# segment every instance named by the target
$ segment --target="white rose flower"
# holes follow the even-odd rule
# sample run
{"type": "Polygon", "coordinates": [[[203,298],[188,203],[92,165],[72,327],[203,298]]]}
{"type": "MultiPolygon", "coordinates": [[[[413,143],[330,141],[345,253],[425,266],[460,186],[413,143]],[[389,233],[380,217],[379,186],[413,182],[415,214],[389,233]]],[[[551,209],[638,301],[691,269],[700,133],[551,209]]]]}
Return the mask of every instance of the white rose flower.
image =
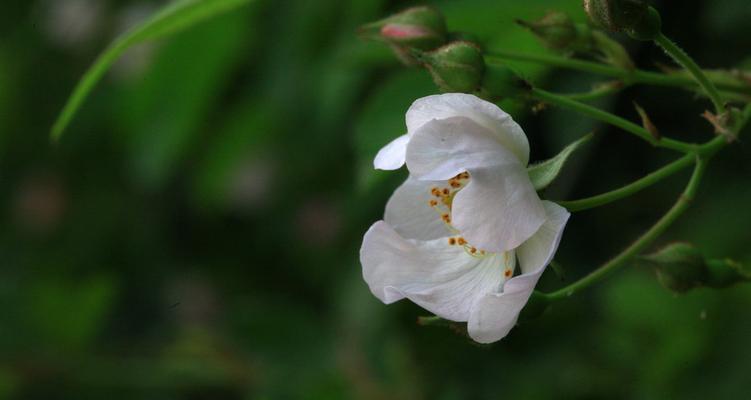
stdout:
{"type": "Polygon", "coordinates": [[[454,93],[424,97],[414,102],[406,114],[408,133],[391,142],[378,153],[374,165],[380,169],[398,169],[406,162],[411,177],[393,194],[386,207],[384,221],[376,222],[365,235],[360,254],[364,278],[374,295],[386,304],[407,298],[441,318],[468,323],[468,333],[476,342],[489,343],[503,338],[515,324],[521,310],[528,300],[539,278],[555,253],[569,215],[568,211],[554,203],[540,200],[527,174],[529,145],[523,130],[503,111],[495,105],[471,95],[454,93]],[[521,272],[515,276],[517,261],[521,272]]]}

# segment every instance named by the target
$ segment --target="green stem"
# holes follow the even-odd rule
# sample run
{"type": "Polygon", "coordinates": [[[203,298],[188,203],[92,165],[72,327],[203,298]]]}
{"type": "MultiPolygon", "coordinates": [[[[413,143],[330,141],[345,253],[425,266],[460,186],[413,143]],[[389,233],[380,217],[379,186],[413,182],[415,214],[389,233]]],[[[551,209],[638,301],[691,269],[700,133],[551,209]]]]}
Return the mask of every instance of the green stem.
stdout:
{"type": "Polygon", "coordinates": [[[569,201],[557,201],[557,203],[572,212],[586,210],[616,201],[634,194],[680,171],[694,163],[696,156],[692,154],[687,154],[682,157],[659,169],[627,185],[611,191],[598,195],[582,199],[569,201]]]}
{"type": "MultiPolygon", "coordinates": [[[[693,154],[689,154],[652,174],[665,174],[674,173],[673,168],[677,168],[682,165],[687,157],[691,157],[695,164],[694,171],[686,188],[674,205],[657,223],[621,253],[594,271],[577,281],[559,290],[549,293],[534,292],[540,297],[548,301],[557,301],[591,285],[602,279],[624,265],[628,260],[637,255],[647,247],[669,227],[685,210],[693,199],[697,191],[708,162],[717,152],[728,144],[724,137],[719,136],[697,147],[693,154]]],[[[741,120],[737,128],[739,133],[751,119],[751,103],[742,110],[741,120]]],[[[642,179],[647,180],[649,176],[642,179]]]]}
{"type": "Polygon", "coordinates": [[[724,111],[724,102],[713,82],[709,80],[701,69],[690,56],[662,33],[660,33],[654,40],[656,44],[662,47],[668,55],[672,57],[675,61],[686,69],[693,77],[711,100],[715,108],[716,113],[719,114],[724,111]]]}
{"type": "MultiPolygon", "coordinates": [[[[558,56],[543,54],[520,53],[511,51],[495,51],[486,53],[485,57],[488,62],[502,62],[506,60],[512,60],[538,63],[552,66],[571,69],[620,79],[626,84],[635,83],[691,89],[698,88],[698,83],[690,77],[678,75],[672,75],[636,69],[631,70],[589,61],[574,59],[558,56]]],[[[751,94],[751,86],[741,83],[717,82],[717,87],[723,90],[746,94],[751,94]]]]}
{"type": "Polygon", "coordinates": [[[691,144],[667,138],[656,139],[645,129],[638,125],[613,114],[574,100],[536,88],[532,88],[530,92],[533,97],[541,101],[576,111],[601,121],[618,127],[639,137],[653,145],[674,150],[685,153],[689,153],[695,151],[696,146],[691,144]]]}
{"type": "Polygon", "coordinates": [[[588,101],[593,100],[613,94],[614,94],[625,88],[627,86],[619,81],[609,82],[609,83],[600,85],[587,92],[575,93],[570,93],[562,94],[560,95],[572,100],[581,101],[588,101]]]}
{"type": "Polygon", "coordinates": [[[696,193],[706,168],[707,160],[697,156],[694,171],[686,188],[671,209],[654,225],[639,238],[618,255],[594,271],[577,281],[565,287],[550,293],[542,294],[548,301],[556,301],[567,297],[599,281],[624,265],[633,257],[639,254],[664,232],[689,206],[696,193]]]}

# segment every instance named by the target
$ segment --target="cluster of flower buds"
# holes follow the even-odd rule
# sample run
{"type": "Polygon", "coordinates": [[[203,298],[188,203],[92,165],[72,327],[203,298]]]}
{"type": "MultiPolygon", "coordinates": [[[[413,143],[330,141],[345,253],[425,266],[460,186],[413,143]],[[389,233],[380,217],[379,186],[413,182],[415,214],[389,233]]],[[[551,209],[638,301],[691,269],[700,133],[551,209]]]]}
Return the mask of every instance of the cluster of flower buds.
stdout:
{"type": "Polygon", "coordinates": [[[546,47],[559,52],[569,54],[579,53],[592,55],[597,57],[606,63],[631,70],[634,66],[633,62],[621,44],[609,37],[598,29],[594,29],[587,24],[577,23],[566,13],[555,11],[551,11],[538,20],[532,21],[516,20],[518,24],[530,30],[546,47]]]}
{"type": "Polygon", "coordinates": [[[661,19],[659,14],[655,9],[651,7],[643,0],[583,0],[584,9],[591,21],[597,26],[612,32],[623,32],[635,39],[642,40],[652,40],[660,34],[661,30],[661,19]]]}
{"type": "Polygon", "coordinates": [[[407,65],[418,65],[428,69],[436,84],[443,91],[448,92],[479,93],[486,70],[482,49],[472,40],[459,34],[448,34],[444,16],[436,9],[425,5],[408,9],[384,19],[364,26],[360,30],[361,37],[385,42],[390,45],[399,59],[407,65]]]}
{"type": "Polygon", "coordinates": [[[680,293],[699,287],[722,288],[741,282],[751,281],[751,271],[746,269],[739,263],[729,259],[706,259],[697,248],[687,243],[673,243],[655,253],[641,258],[639,262],[655,269],[659,282],[668,289],[680,293]]]}

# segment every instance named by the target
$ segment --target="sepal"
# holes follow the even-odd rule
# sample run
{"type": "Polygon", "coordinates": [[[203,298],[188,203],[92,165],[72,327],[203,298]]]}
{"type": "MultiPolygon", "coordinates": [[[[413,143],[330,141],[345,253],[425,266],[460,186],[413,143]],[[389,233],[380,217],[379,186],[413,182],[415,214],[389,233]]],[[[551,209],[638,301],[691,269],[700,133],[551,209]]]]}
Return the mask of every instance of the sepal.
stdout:
{"type": "Polygon", "coordinates": [[[562,151],[552,158],[530,166],[526,169],[529,175],[535,190],[540,191],[550,185],[557,177],[571,154],[581,146],[592,138],[593,134],[590,133],[566,146],[562,151]]]}

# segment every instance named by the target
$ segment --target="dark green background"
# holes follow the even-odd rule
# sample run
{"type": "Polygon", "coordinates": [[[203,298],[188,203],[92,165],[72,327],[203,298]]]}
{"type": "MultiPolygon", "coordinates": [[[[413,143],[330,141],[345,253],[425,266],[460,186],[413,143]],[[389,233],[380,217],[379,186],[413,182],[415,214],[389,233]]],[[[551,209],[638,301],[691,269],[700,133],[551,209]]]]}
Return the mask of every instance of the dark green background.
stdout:
{"type": "MultiPolygon", "coordinates": [[[[377,149],[404,131],[404,112],[414,99],[437,91],[425,72],[399,66],[385,47],[356,39],[356,27],[406,6],[403,1],[263,0],[168,39],[132,50],[98,86],[58,145],[49,144],[48,130],[78,78],[116,33],[164,3],[157,1],[88,1],[78,8],[69,0],[5,0],[0,11],[0,398],[247,399],[307,398],[430,399],[490,398],[535,399],[562,398],[746,398],[751,391],[751,287],[740,286],[720,291],[700,290],[678,297],[659,287],[651,271],[630,267],[597,286],[555,306],[541,318],[517,327],[506,339],[491,346],[478,346],[447,329],[416,326],[415,319],[427,313],[407,301],[384,307],[362,281],[357,255],[362,233],[381,215],[386,200],[405,174],[372,171],[370,162],[377,149]]],[[[577,155],[545,197],[570,200],[614,188],[649,172],[674,156],[570,112],[548,109],[534,116],[527,105],[504,103],[529,134],[534,160],[550,157],[571,141],[593,130],[602,133],[577,155]]],[[[711,256],[751,261],[751,149],[744,140],[722,152],[712,165],[694,206],[660,242],[691,240],[711,256]]],[[[647,228],[676,197],[687,175],[681,174],[630,199],[572,216],[557,257],[570,281],[594,268],[647,228]]],[[[741,64],[751,47],[751,4],[746,0],[662,2],[663,29],[707,68],[741,64]]],[[[579,21],[584,19],[579,0],[474,0],[433,2],[446,14],[451,29],[475,33],[490,48],[545,51],[529,34],[510,22],[515,18],[537,18],[552,8],[568,11],[579,21]]],[[[661,131],[690,141],[711,138],[711,127],[698,116],[708,104],[678,90],[637,87],[597,104],[635,121],[632,99],[646,108],[661,131]]],[[[582,74],[519,63],[517,67],[544,88],[558,92],[586,90],[595,79],[582,74]]],[[[643,69],[670,61],[655,47],[619,36],[643,69]]],[[[563,286],[551,271],[540,282],[543,290],[563,286]]]]}

